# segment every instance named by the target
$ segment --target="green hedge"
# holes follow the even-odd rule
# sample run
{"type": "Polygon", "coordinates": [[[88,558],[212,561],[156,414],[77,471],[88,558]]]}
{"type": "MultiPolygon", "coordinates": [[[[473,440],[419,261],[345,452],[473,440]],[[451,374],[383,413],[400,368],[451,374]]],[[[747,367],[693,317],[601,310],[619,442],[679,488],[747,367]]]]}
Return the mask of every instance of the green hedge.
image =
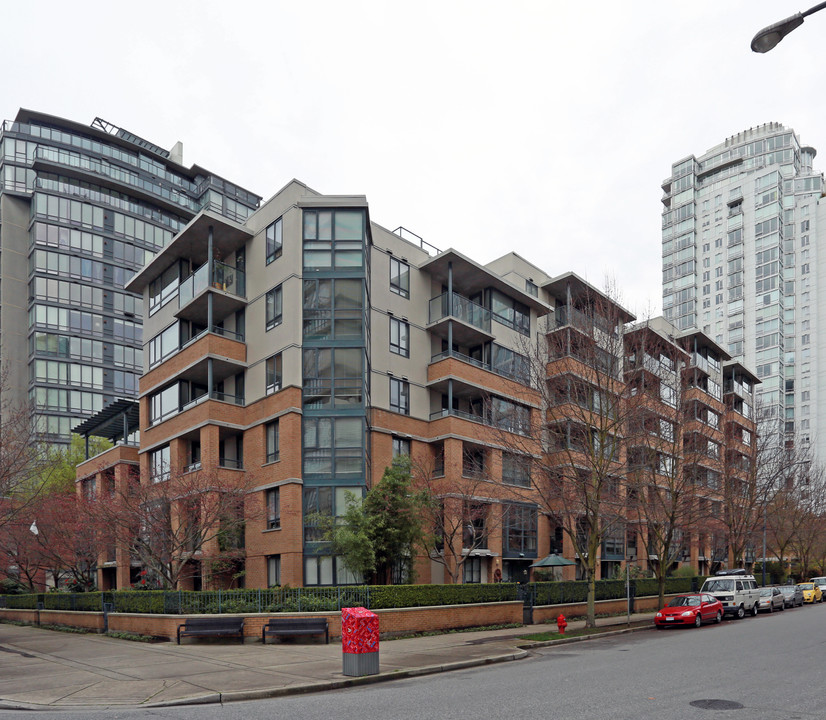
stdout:
{"type": "Polygon", "coordinates": [[[370,586],[370,609],[401,608],[509,601],[517,600],[518,585],[513,583],[492,584],[442,585],[416,585],[370,586]]]}

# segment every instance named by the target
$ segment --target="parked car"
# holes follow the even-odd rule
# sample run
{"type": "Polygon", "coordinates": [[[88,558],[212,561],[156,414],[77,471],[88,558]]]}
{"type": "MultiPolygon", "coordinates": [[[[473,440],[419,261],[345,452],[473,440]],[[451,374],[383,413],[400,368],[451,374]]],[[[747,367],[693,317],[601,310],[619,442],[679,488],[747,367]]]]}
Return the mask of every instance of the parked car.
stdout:
{"type": "Polygon", "coordinates": [[[811,582],[805,582],[798,585],[802,590],[804,597],[804,602],[808,603],[823,602],[823,596],[819,586],[811,582]]]}
{"type": "Polygon", "coordinates": [[[747,612],[754,616],[756,615],[759,597],[759,591],[755,578],[751,575],[746,574],[744,570],[729,570],[718,572],[715,576],[707,579],[699,592],[711,594],[722,603],[724,615],[734,615],[738,618],[743,618],[747,612]]]}
{"type": "Polygon", "coordinates": [[[782,592],[776,587],[765,587],[760,589],[760,595],[758,603],[758,611],[773,612],[775,609],[780,610],[785,610],[785,598],[782,592]]]}
{"type": "Polygon", "coordinates": [[[810,581],[818,586],[824,598],[826,598],[826,577],[813,577],[810,581]]]}
{"type": "Polygon", "coordinates": [[[686,625],[700,627],[703,622],[711,622],[720,623],[723,615],[723,607],[719,600],[708,594],[703,593],[699,594],[691,594],[674,597],[655,615],[655,624],[658,629],[670,626],[686,625]]]}
{"type": "Polygon", "coordinates": [[[802,606],[804,602],[803,592],[799,585],[785,585],[778,588],[785,598],[786,607],[791,607],[802,606]]]}

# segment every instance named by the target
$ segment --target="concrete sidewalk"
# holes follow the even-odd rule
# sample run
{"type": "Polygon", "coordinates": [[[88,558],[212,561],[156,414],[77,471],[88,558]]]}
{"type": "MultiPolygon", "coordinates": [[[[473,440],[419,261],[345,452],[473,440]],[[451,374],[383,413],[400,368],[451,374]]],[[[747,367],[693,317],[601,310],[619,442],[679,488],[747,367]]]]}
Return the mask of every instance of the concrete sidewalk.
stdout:
{"type": "MultiPolygon", "coordinates": [[[[555,625],[537,625],[500,630],[456,633],[410,639],[382,640],[380,647],[380,674],[358,678],[343,676],[340,642],[296,641],[242,644],[229,641],[187,640],[180,646],[170,643],[146,644],[93,634],[66,633],[25,626],[0,624],[0,709],[58,709],[147,707],[195,703],[225,702],[327,690],[519,659],[529,655],[516,636],[557,630],[555,625]]],[[[626,617],[598,618],[598,625],[627,629],[626,617]]],[[[632,623],[651,625],[654,613],[632,614],[632,623]]],[[[568,632],[584,627],[584,620],[569,623],[568,632]]]]}

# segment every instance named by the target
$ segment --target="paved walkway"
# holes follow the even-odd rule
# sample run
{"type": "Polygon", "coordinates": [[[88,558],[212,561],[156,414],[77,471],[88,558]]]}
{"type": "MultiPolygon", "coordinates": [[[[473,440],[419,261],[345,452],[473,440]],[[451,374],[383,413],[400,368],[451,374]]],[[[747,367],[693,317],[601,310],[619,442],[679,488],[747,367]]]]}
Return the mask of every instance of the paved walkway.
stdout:
{"type": "MultiPolygon", "coordinates": [[[[313,692],[523,658],[528,655],[517,635],[557,630],[555,625],[536,625],[523,628],[446,634],[428,637],[382,641],[380,647],[380,675],[355,678],[342,675],[341,643],[307,640],[241,644],[230,641],[184,640],[181,646],[171,643],[146,644],[91,634],[66,633],[25,626],[0,624],[0,709],[59,709],[144,707],[254,699],[289,694],[313,692]]],[[[598,625],[616,625],[618,631],[628,626],[624,617],[598,619],[598,625]]],[[[653,613],[631,615],[632,623],[652,623],[653,613]]],[[[585,626],[583,620],[569,623],[569,631],[585,626]]]]}

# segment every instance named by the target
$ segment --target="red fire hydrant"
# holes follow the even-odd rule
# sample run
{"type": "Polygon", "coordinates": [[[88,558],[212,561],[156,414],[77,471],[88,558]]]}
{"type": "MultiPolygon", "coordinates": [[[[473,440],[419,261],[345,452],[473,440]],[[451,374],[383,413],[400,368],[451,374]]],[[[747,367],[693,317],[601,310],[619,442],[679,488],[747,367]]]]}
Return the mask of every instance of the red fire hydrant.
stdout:
{"type": "Polygon", "coordinates": [[[557,619],[557,624],[558,630],[560,634],[564,634],[566,628],[568,624],[563,614],[560,614],[557,619]]]}

